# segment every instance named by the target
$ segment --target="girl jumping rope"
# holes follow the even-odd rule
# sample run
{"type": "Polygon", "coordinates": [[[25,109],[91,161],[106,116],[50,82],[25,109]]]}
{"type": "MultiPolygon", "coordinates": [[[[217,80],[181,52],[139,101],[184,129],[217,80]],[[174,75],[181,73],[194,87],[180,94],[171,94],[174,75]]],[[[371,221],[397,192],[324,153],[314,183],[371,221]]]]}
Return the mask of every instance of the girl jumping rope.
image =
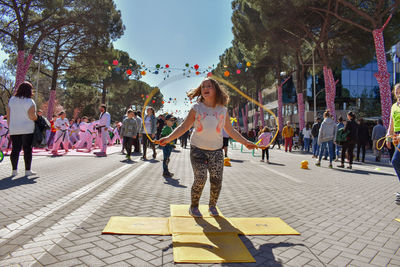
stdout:
{"type": "Polygon", "coordinates": [[[211,78],[207,78],[202,82],[200,86],[190,91],[187,96],[191,99],[196,98],[197,102],[192,108],[184,122],[178,127],[168,136],[160,139],[160,145],[163,146],[176,139],[188,131],[194,123],[194,130],[191,139],[191,149],[190,154],[191,162],[194,174],[194,182],[191,191],[191,204],[189,212],[193,217],[203,217],[198,207],[200,198],[207,179],[207,169],[210,175],[211,191],[210,189],[209,211],[211,216],[219,216],[216,206],[220,194],[223,174],[224,156],[222,151],[223,143],[223,137],[222,130],[224,129],[230,137],[243,144],[249,149],[257,148],[257,146],[244,138],[232,127],[230,117],[225,106],[229,102],[229,97],[223,87],[220,87],[217,81],[211,78]]]}

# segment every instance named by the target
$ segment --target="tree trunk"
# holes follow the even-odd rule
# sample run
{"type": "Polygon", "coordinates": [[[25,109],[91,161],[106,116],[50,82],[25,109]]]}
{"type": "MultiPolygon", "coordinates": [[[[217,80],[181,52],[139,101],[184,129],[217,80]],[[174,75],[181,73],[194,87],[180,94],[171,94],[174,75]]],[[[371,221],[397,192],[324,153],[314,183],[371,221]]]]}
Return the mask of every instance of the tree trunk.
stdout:
{"type": "MultiPolygon", "coordinates": [[[[261,107],[260,110],[261,124],[264,129],[265,126],[264,111],[263,107],[262,109],[261,107]]],[[[259,102],[263,105],[264,105],[263,102],[262,96],[262,92],[260,89],[259,93],[258,98],[259,96],[259,102]]]]}
{"type": "Polygon", "coordinates": [[[20,50],[19,52],[18,50],[17,61],[17,67],[15,83],[15,91],[21,83],[24,82],[26,75],[33,57],[32,53],[31,55],[30,53],[26,59],[25,58],[25,52],[24,50],[20,50]]]}
{"type": "Polygon", "coordinates": [[[379,29],[373,30],[373,35],[374,39],[376,54],[378,67],[378,71],[375,76],[379,85],[380,94],[381,102],[381,107],[382,119],[386,128],[389,128],[389,123],[392,103],[391,99],[390,80],[390,75],[387,70],[387,65],[385,49],[384,47],[383,28],[379,29]]]}
{"type": "Polygon", "coordinates": [[[102,104],[106,104],[106,99],[107,89],[106,84],[107,83],[103,82],[102,97],[102,104]]]}
{"type": "Polygon", "coordinates": [[[299,124],[299,128],[301,132],[304,127],[305,127],[305,111],[303,95],[303,88],[304,82],[303,84],[304,76],[304,65],[300,60],[300,53],[298,52],[296,56],[296,63],[297,67],[296,72],[296,84],[297,102],[298,110],[299,124]]]}
{"type": "Polygon", "coordinates": [[[335,106],[334,99],[335,101],[336,91],[336,86],[333,75],[332,71],[329,67],[325,66],[323,66],[324,79],[325,85],[325,95],[327,108],[330,112],[331,113],[334,120],[336,121],[335,106]]]}

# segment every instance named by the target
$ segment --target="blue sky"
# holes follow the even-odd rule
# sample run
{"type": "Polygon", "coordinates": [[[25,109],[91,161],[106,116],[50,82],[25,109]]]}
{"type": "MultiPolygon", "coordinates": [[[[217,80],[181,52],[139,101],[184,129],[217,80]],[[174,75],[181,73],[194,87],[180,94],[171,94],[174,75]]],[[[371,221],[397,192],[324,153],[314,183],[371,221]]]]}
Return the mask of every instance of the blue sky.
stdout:
{"type": "MultiPolygon", "coordinates": [[[[231,17],[232,12],[230,0],[150,0],[146,1],[128,0],[116,0],[117,8],[121,11],[123,21],[126,27],[125,34],[114,43],[115,48],[127,51],[132,58],[149,66],[153,67],[157,64],[164,65],[169,64],[171,68],[183,68],[187,62],[192,66],[197,64],[203,69],[218,63],[219,57],[225,49],[230,47],[233,39],[231,17]]],[[[160,89],[166,98],[177,98],[177,104],[165,104],[165,111],[174,112],[178,110],[182,111],[177,115],[183,116],[190,106],[184,105],[185,92],[192,88],[197,87],[205,76],[205,74],[189,78],[184,78],[181,71],[172,71],[169,77],[160,89]],[[176,74],[177,78],[173,78],[176,74]]],[[[147,74],[141,79],[153,86],[157,86],[163,81],[164,75],[147,74]]]]}
{"type": "MultiPolygon", "coordinates": [[[[171,68],[184,68],[187,62],[192,66],[197,64],[203,69],[218,63],[220,55],[230,46],[233,39],[231,17],[232,12],[230,0],[140,0],[115,0],[118,9],[121,10],[123,22],[126,27],[124,35],[114,43],[114,47],[128,52],[130,56],[138,62],[142,62],[148,66],[154,67],[157,63],[163,66],[168,63],[171,68]]],[[[190,78],[186,78],[182,75],[182,71],[171,71],[169,80],[164,81],[164,75],[147,74],[141,79],[153,86],[163,85],[160,88],[166,99],[177,98],[177,104],[165,104],[165,111],[172,112],[181,111],[177,115],[184,116],[190,107],[184,104],[185,92],[192,88],[197,87],[205,76],[204,74],[190,78]]],[[[0,49],[0,63],[7,57],[0,49]]]]}

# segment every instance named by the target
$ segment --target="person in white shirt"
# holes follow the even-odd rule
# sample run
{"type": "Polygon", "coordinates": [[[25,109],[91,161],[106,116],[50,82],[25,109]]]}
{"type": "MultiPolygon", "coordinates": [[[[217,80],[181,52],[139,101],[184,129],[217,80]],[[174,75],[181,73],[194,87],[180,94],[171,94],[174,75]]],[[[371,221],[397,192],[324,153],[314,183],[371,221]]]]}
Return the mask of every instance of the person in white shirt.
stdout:
{"type": "Polygon", "coordinates": [[[307,123],[305,128],[303,128],[302,132],[304,140],[304,149],[306,152],[310,152],[311,135],[311,128],[309,127],[309,123],[308,125],[307,123]]]}
{"type": "Polygon", "coordinates": [[[100,112],[101,112],[99,120],[99,123],[97,127],[101,145],[100,147],[101,151],[96,153],[95,154],[99,157],[104,157],[108,155],[106,153],[107,149],[107,140],[108,130],[110,126],[111,121],[111,117],[109,113],[107,112],[107,108],[105,104],[101,104],[99,108],[100,112]]]}
{"type": "Polygon", "coordinates": [[[12,151],[10,156],[12,167],[12,178],[18,174],[17,170],[20,151],[24,149],[25,173],[26,176],[37,174],[31,170],[32,156],[32,147],[35,125],[34,121],[37,121],[36,108],[36,104],[32,99],[33,91],[33,87],[31,83],[25,81],[19,85],[14,96],[10,98],[7,109],[7,123],[10,137],[12,144],[12,151]]]}
{"type": "Polygon", "coordinates": [[[68,152],[69,138],[68,134],[69,122],[64,111],[59,112],[59,117],[55,122],[54,127],[56,128],[56,132],[53,145],[53,149],[52,151],[53,155],[58,155],[58,150],[61,143],[63,144],[63,149],[64,147],[65,152],[68,152]]]}

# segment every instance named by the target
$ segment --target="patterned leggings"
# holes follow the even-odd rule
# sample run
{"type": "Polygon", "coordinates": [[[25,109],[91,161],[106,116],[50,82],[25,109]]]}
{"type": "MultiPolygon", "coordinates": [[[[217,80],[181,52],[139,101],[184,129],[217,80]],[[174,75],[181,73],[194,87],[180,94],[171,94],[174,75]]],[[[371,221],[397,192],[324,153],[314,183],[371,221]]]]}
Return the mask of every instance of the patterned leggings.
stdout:
{"type": "Polygon", "coordinates": [[[191,204],[193,207],[197,207],[204,187],[207,179],[207,169],[210,174],[210,181],[211,185],[210,192],[210,197],[209,206],[216,206],[220,193],[222,184],[223,172],[223,164],[224,162],[222,149],[212,151],[210,150],[205,150],[197,148],[198,147],[191,146],[191,153],[190,151],[191,162],[194,174],[194,182],[192,186],[191,193],[191,204]]]}

